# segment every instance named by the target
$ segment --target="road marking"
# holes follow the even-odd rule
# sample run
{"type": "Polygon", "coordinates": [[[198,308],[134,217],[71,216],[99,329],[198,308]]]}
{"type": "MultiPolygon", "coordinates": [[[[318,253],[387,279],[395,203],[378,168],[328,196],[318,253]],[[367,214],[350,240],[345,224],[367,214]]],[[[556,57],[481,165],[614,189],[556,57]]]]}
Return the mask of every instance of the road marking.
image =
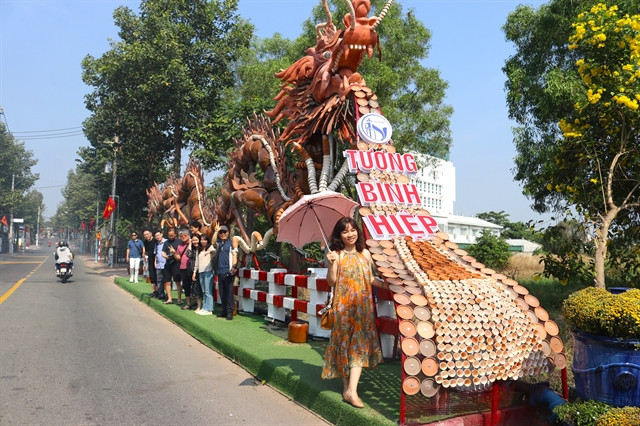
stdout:
{"type": "Polygon", "coordinates": [[[39,264],[42,262],[36,261],[18,261],[14,262],[8,261],[0,261],[0,265],[20,264],[39,264]]]}
{"type": "Polygon", "coordinates": [[[28,278],[22,278],[10,289],[3,295],[0,298],[0,304],[1,304],[16,290],[20,287],[20,285],[28,278]]]}
{"type": "MultiPolygon", "coordinates": [[[[6,293],[1,296],[0,297],[0,305],[14,292],[22,285],[24,281],[25,281],[45,263],[48,257],[47,255],[41,263],[40,261],[38,265],[35,269],[28,273],[26,277],[21,279],[9,289],[6,293]]],[[[36,262],[24,262],[27,263],[38,263],[36,262]]]]}

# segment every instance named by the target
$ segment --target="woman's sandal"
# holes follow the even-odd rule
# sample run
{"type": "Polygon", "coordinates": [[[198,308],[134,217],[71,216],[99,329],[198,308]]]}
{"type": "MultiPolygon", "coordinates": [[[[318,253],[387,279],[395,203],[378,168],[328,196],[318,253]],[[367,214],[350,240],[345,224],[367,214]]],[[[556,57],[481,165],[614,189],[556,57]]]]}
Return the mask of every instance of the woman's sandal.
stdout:
{"type": "Polygon", "coordinates": [[[177,305],[182,305],[183,303],[183,301],[179,299],[177,302],[177,305]]]}
{"type": "Polygon", "coordinates": [[[172,300],[168,300],[162,303],[166,305],[170,304],[173,304],[173,301],[172,300]]]}
{"type": "Polygon", "coordinates": [[[190,310],[191,306],[190,305],[186,305],[182,307],[182,310],[190,310]]]}

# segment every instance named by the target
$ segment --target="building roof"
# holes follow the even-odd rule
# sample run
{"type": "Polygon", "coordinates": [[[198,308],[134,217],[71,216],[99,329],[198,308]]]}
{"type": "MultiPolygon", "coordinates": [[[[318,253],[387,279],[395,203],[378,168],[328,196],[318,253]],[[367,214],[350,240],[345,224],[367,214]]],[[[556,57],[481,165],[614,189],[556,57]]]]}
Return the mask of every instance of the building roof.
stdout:
{"type": "Polygon", "coordinates": [[[456,224],[472,226],[476,226],[485,228],[498,229],[502,229],[502,227],[493,223],[487,221],[476,217],[461,216],[455,215],[449,215],[447,218],[449,224],[456,224]]]}

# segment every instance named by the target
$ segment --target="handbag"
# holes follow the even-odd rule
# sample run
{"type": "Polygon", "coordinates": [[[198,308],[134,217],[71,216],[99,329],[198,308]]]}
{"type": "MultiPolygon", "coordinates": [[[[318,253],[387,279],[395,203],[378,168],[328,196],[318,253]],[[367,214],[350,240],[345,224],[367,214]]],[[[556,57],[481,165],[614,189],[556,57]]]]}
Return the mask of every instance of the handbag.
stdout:
{"type": "MultiPolygon", "coordinates": [[[[333,306],[333,298],[335,287],[329,292],[327,296],[327,300],[324,308],[320,312],[321,316],[320,325],[321,328],[327,330],[332,330],[335,320],[335,310],[333,306]]],[[[336,280],[336,287],[338,282],[341,268],[339,264],[336,280]]]]}
{"type": "Polygon", "coordinates": [[[320,324],[321,328],[327,330],[331,330],[335,321],[335,312],[332,303],[333,295],[333,291],[328,294],[327,301],[324,307],[321,312],[321,317],[320,324]]]}

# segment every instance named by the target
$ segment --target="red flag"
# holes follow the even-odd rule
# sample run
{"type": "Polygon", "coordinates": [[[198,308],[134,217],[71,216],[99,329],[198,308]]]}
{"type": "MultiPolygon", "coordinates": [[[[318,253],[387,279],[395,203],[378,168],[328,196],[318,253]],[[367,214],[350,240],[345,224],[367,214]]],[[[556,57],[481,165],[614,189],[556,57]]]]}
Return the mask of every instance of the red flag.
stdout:
{"type": "Polygon", "coordinates": [[[103,212],[103,217],[105,220],[108,219],[115,210],[117,205],[113,198],[109,197],[103,212]]]}
{"type": "Polygon", "coordinates": [[[92,230],[94,229],[95,225],[95,218],[92,216],[91,215],[89,222],[89,229],[92,230]]]}
{"type": "Polygon", "coordinates": [[[86,225],[84,221],[81,222],[81,227],[83,231],[86,231],[86,225]]]}
{"type": "Polygon", "coordinates": [[[8,226],[8,222],[6,218],[6,215],[3,215],[2,219],[0,219],[0,223],[5,224],[3,225],[8,226]]]}

